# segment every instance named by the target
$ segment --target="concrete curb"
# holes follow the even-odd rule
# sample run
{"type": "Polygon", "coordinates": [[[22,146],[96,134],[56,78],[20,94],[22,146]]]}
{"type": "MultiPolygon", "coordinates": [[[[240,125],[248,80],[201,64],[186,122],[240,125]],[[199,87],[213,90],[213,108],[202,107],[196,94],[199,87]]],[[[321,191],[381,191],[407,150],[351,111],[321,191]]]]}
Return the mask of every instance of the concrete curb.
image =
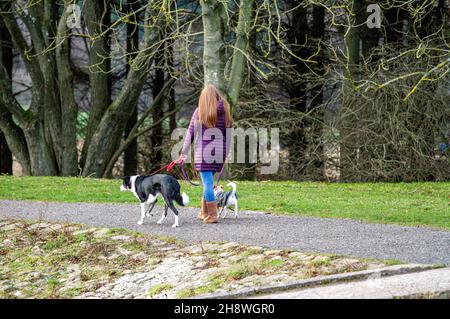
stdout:
{"type": "Polygon", "coordinates": [[[252,288],[246,288],[232,292],[211,294],[193,297],[192,299],[223,299],[240,298],[262,294],[266,294],[283,291],[295,289],[311,287],[321,285],[346,281],[359,280],[367,279],[371,277],[377,278],[423,271],[444,267],[441,265],[409,264],[404,265],[398,265],[377,269],[360,271],[326,276],[320,276],[310,279],[306,279],[284,284],[278,284],[252,288]]]}

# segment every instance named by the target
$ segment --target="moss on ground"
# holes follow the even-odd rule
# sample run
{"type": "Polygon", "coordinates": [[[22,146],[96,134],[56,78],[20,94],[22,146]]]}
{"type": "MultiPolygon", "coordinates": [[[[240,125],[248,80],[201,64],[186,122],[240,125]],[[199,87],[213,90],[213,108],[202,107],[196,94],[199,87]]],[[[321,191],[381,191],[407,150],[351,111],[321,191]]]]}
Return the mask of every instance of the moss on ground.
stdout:
{"type": "Polygon", "coordinates": [[[162,284],[156,285],[149,289],[148,294],[149,297],[152,297],[165,291],[170,290],[174,287],[171,284],[163,283],[162,284]]]}

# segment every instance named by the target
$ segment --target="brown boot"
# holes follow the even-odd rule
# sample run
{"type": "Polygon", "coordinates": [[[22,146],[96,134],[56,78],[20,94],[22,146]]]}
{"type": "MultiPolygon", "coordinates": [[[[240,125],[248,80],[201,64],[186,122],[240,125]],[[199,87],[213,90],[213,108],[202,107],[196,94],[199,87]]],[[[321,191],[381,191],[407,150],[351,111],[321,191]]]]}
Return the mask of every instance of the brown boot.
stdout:
{"type": "Polygon", "coordinates": [[[208,214],[208,216],[202,221],[205,223],[216,223],[218,222],[217,213],[217,205],[216,201],[211,201],[213,202],[206,202],[206,207],[208,214]]]}
{"type": "Polygon", "coordinates": [[[207,209],[206,206],[206,202],[204,198],[202,198],[201,205],[201,209],[197,217],[201,220],[204,220],[208,215],[207,209]]]}

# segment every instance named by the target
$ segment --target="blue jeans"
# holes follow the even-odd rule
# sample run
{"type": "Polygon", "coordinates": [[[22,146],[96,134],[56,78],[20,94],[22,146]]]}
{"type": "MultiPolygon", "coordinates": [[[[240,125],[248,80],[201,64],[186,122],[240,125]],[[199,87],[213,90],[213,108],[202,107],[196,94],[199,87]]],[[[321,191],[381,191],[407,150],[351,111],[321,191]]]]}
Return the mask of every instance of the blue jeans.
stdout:
{"type": "Polygon", "coordinates": [[[214,187],[214,171],[199,171],[203,186],[203,196],[206,202],[211,202],[215,200],[213,185],[214,187]]]}

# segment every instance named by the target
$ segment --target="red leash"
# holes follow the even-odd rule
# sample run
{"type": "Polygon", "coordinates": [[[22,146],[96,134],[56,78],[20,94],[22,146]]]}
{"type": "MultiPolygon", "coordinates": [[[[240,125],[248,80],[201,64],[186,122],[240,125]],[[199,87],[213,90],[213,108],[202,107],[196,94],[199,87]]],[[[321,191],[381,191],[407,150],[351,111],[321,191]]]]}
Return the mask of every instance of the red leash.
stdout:
{"type": "Polygon", "coordinates": [[[176,164],[180,164],[180,167],[183,174],[184,179],[189,183],[194,186],[199,186],[199,184],[197,183],[192,182],[189,178],[187,173],[184,168],[183,162],[178,163],[178,161],[172,161],[172,162],[156,170],[149,173],[148,175],[151,176],[166,169],[167,172],[171,171],[176,164]]]}
{"type": "Polygon", "coordinates": [[[172,169],[177,163],[176,161],[172,161],[172,162],[164,166],[159,169],[152,172],[149,172],[148,175],[151,176],[167,168],[167,171],[173,170],[172,169]]]}

